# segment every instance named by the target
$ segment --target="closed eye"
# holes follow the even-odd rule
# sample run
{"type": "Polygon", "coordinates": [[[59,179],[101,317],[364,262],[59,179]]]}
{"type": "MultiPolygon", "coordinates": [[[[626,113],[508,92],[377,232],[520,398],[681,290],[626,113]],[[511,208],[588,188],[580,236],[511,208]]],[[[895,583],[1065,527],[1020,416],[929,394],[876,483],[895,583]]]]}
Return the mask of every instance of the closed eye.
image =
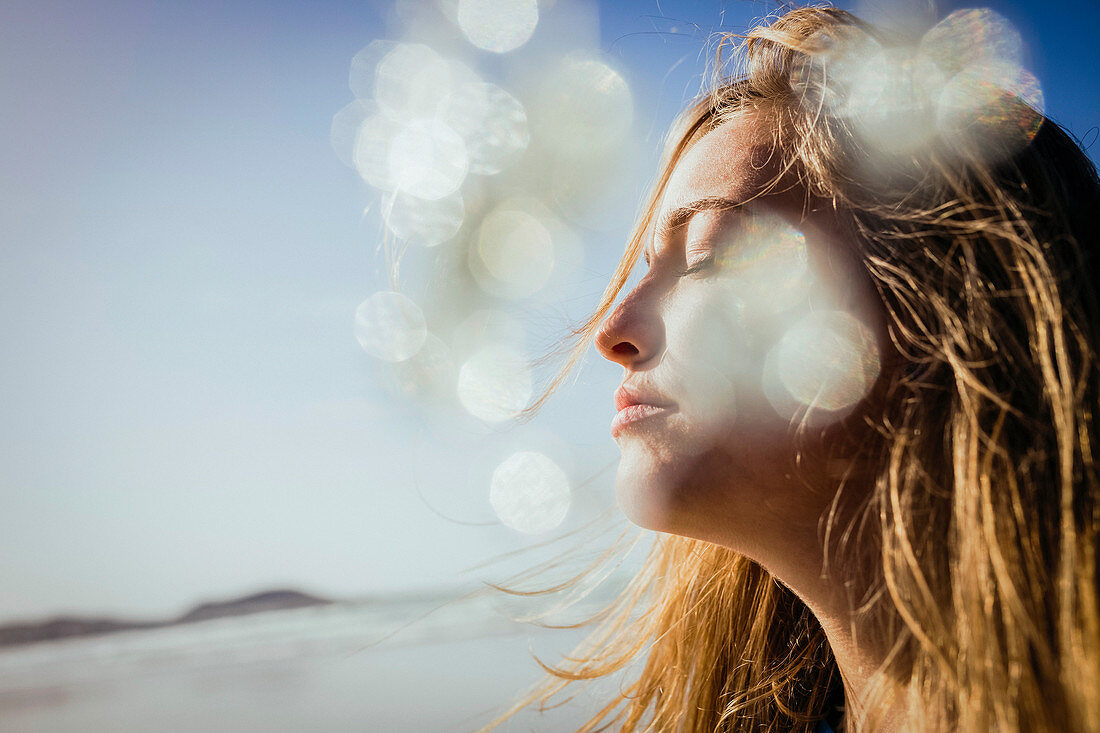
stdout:
{"type": "Polygon", "coordinates": [[[705,272],[714,268],[716,263],[716,259],[712,254],[697,261],[686,268],[681,274],[681,276],[688,276],[705,272]]]}

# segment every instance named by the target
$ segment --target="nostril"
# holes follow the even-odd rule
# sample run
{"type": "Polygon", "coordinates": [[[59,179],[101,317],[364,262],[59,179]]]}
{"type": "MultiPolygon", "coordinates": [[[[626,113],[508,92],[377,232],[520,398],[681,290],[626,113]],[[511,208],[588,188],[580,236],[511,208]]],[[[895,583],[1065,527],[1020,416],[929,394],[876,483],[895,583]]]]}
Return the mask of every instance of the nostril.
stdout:
{"type": "Polygon", "coordinates": [[[614,354],[626,356],[634,356],[639,353],[638,349],[632,344],[624,341],[617,344],[611,349],[614,354]]]}

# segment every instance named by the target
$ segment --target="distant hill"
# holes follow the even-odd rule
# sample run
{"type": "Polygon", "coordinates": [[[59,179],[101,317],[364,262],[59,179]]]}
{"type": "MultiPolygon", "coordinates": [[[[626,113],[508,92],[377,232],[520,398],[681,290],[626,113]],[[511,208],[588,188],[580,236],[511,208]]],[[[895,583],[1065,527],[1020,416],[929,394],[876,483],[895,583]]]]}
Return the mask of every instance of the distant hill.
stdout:
{"type": "Polygon", "coordinates": [[[335,601],[292,590],[281,589],[258,593],[227,601],[204,603],[196,606],[174,620],[162,621],[131,621],[108,618],[88,618],[68,616],[60,616],[39,623],[0,625],[0,647],[17,645],[64,638],[100,635],[129,630],[164,627],[232,616],[238,616],[262,612],[331,604],[335,601]]]}
{"type": "Polygon", "coordinates": [[[195,607],[178,618],[174,623],[178,624],[229,616],[243,615],[272,610],[279,610],[330,604],[334,601],[291,590],[272,590],[225,602],[204,603],[195,607]]]}

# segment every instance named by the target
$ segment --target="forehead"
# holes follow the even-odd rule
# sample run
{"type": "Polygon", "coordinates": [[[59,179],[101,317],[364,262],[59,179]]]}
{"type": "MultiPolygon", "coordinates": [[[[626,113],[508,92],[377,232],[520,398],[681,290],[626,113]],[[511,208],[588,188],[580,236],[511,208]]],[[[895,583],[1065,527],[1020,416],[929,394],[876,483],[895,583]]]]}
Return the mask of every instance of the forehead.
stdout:
{"type": "Polygon", "coordinates": [[[778,172],[778,155],[773,155],[769,136],[764,133],[756,116],[746,113],[735,117],[706,134],[687,151],[676,165],[663,195],[660,209],[671,210],[688,202],[708,197],[720,197],[743,201],[751,197],[778,172]]]}

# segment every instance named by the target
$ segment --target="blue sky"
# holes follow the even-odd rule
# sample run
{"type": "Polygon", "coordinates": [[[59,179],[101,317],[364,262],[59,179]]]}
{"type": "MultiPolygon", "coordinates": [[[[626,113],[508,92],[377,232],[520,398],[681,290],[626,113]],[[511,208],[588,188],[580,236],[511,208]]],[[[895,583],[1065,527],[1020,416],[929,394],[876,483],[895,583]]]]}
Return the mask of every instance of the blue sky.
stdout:
{"type": "MultiPolygon", "coordinates": [[[[377,217],[361,213],[372,195],[353,170],[341,165],[328,142],[331,116],[353,99],[347,83],[350,58],[368,42],[400,32],[390,2],[46,2],[0,5],[0,337],[6,345],[0,363],[0,620],[60,611],[171,614],[198,600],[284,584],[342,596],[469,581],[462,569],[532,541],[498,525],[467,526],[439,514],[481,524],[493,519],[482,489],[488,464],[513,448],[535,446],[555,456],[577,482],[616,456],[607,431],[617,370],[591,359],[578,380],[531,425],[488,432],[463,423],[434,423],[383,388],[383,373],[356,344],[350,327],[356,304],[383,285],[377,217]]],[[[584,233],[585,257],[561,301],[523,311],[535,343],[548,344],[594,303],[621,247],[663,131],[685,98],[698,88],[700,50],[709,30],[740,30],[775,6],[756,2],[605,2],[592,5],[559,0],[543,16],[577,6],[592,42],[631,87],[634,101],[635,173],[597,228],[584,233]]],[[[1100,11],[1094,3],[990,3],[1021,30],[1045,95],[1048,115],[1090,142],[1100,121],[1096,76],[1100,11]]],[[[578,491],[573,513],[579,518],[611,501],[607,475],[578,491]]],[[[476,57],[492,72],[506,73],[504,59],[476,57]]],[[[864,3],[859,8],[873,15],[887,5],[864,3]]]]}

